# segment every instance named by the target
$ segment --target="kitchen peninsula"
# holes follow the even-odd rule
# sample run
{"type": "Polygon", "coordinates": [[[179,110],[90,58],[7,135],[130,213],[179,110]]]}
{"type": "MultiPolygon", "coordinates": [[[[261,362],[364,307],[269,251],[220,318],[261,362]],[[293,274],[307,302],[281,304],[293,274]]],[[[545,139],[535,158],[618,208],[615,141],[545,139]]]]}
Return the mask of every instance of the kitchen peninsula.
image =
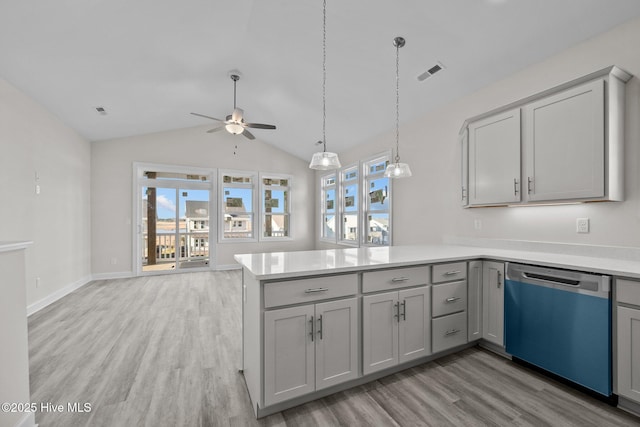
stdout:
{"type": "MultiPolygon", "coordinates": [[[[575,247],[554,252],[537,246],[512,248],[448,245],[433,245],[355,248],[311,251],[244,254],[234,256],[243,268],[243,371],[255,415],[260,417],[364,383],[482,342],[492,349],[504,353],[503,330],[504,262],[514,262],[614,276],[624,282],[627,301],[618,302],[630,311],[640,305],[640,263],[633,248],[629,248],[630,257],[620,257],[616,251],[624,248],[575,247]]],[[[633,375],[618,367],[618,380],[613,379],[614,391],[621,395],[621,405],[638,412],[640,401],[637,379],[632,378],[626,394],[616,388],[620,378],[633,375]]],[[[635,363],[633,357],[621,361],[619,353],[618,363],[635,363]]]]}

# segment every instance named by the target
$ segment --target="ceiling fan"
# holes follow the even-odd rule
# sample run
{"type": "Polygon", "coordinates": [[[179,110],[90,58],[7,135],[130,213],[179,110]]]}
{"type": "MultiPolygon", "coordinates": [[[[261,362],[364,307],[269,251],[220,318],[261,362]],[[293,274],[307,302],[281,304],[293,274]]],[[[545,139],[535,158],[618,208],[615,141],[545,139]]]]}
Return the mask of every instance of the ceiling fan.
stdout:
{"type": "Polygon", "coordinates": [[[246,123],[243,116],[244,112],[242,109],[236,107],[236,84],[240,77],[238,74],[231,74],[230,77],[234,83],[234,109],[232,114],[226,116],[226,120],[224,120],[209,116],[197,113],[190,113],[193,115],[214,120],[223,123],[218,127],[208,130],[207,133],[212,133],[224,129],[230,133],[236,135],[241,134],[251,140],[255,139],[254,135],[246,128],[264,129],[275,130],[276,126],[267,124],[251,123],[246,123]]]}

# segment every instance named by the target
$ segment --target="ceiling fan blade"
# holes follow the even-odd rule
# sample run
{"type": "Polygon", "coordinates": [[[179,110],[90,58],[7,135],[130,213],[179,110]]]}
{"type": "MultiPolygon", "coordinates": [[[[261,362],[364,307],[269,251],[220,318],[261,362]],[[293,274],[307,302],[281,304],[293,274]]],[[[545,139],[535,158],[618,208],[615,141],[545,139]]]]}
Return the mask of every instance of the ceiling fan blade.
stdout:
{"type": "Polygon", "coordinates": [[[201,117],[211,119],[217,121],[223,122],[225,120],[223,120],[209,116],[197,113],[191,112],[190,114],[201,117]]]}
{"type": "Polygon", "coordinates": [[[250,123],[246,123],[245,126],[251,128],[264,129],[268,129],[273,130],[277,128],[275,127],[277,126],[268,124],[250,123]]]}
{"type": "Polygon", "coordinates": [[[213,133],[221,130],[224,129],[224,126],[219,126],[221,127],[214,128],[207,131],[205,132],[208,133],[213,133]]]}
{"type": "Polygon", "coordinates": [[[239,108],[235,108],[231,116],[231,120],[238,122],[242,122],[243,118],[243,110],[239,108]]]}
{"type": "Polygon", "coordinates": [[[254,140],[255,138],[256,137],[245,128],[243,132],[242,131],[242,135],[246,137],[246,138],[250,140],[254,140]]]}

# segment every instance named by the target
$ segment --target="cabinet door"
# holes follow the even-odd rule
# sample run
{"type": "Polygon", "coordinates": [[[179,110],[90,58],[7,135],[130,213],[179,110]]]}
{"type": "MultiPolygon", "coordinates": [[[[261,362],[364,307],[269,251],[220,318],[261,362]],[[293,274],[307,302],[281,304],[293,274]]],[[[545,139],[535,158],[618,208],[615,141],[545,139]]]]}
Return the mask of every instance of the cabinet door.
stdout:
{"type": "Polygon", "coordinates": [[[617,332],[618,374],[617,372],[618,394],[640,403],[640,309],[634,309],[617,306],[617,332]]]}
{"type": "Polygon", "coordinates": [[[355,379],[358,375],[358,310],[356,297],[345,300],[341,300],[317,304],[315,309],[316,323],[315,333],[316,353],[316,391],[348,380],[355,379]]]}
{"type": "Polygon", "coordinates": [[[528,200],[539,201],[601,197],[605,195],[605,174],[604,80],[597,80],[568,90],[533,103],[525,108],[525,128],[526,168],[527,182],[523,182],[523,191],[528,191],[528,200]]]}
{"type": "Polygon", "coordinates": [[[468,265],[468,304],[467,308],[468,316],[468,341],[473,341],[482,338],[482,319],[483,315],[482,308],[483,297],[482,290],[483,272],[482,265],[483,265],[482,261],[471,261],[468,265]]]}
{"type": "Polygon", "coordinates": [[[521,201],[520,188],[520,178],[521,174],[520,165],[521,144],[520,109],[516,109],[469,124],[469,201],[470,205],[479,205],[502,204],[517,202],[521,201]]]}
{"type": "Polygon", "coordinates": [[[504,263],[484,261],[483,266],[483,338],[499,346],[504,346],[504,263]]]}
{"type": "Polygon", "coordinates": [[[404,362],[431,354],[431,337],[430,290],[428,286],[400,291],[399,290],[398,296],[400,314],[399,331],[399,363],[404,362]]]}
{"type": "Polygon", "coordinates": [[[396,365],[398,361],[398,292],[386,293],[366,296],[362,297],[363,315],[363,373],[367,374],[396,365]]]}
{"type": "Polygon", "coordinates": [[[265,329],[264,334],[264,354],[265,372],[264,376],[265,398],[265,406],[287,400],[311,392],[315,390],[314,347],[313,337],[314,305],[301,306],[264,312],[265,329]]]}

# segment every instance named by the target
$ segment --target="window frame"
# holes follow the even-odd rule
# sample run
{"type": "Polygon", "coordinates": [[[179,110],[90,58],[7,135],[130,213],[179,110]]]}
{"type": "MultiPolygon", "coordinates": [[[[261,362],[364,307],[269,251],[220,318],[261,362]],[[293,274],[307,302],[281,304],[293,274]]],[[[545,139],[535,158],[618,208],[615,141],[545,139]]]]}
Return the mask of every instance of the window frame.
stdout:
{"type": "Polygon", "coordinates": [[[361,245],[368,247],[383,247],[392,245],[392,232],[393,180],[392,178],[388,178],[387,191],[386,199],[388,200],[387,209],[382,209],[372,210],[370,206],[369,190],[371,187],[371,182],[384,177],[384,168],[382,171],[371,173],[370,166],[377,163],[385,162],[385,169],[391,161],[391,151],[386,152],[371,156],[361,161],[362,187],[362,214],[361,245]],[[369,214],[379,214],[385,212],[388,216],[388,244],[373,244],[368,241],[369,231],[369,214]]]}
{"type": "Polygon", "coordinates": [[[218,243],[231,243],[254,242],[258,242],[259,224],[256,228],[256,219],[259,219],[260,210],[258,204],[259,200],[256,188],[256,181],[259,177],[258,173],[254,171],[218,169],[218,187],[219,201],[218,224],[219,231],[218,234],[218,243]],[[252,233],[251,237],[234,238],[225,236],[225,205],[224,200],[225,196],[224,192],[225,187],[230,188],[247,188],[251,189],[252,211],[246,213],[251,215],[252,227],[252,233]],[[232,176],[251,177],[251,184],[229,183],[223,183],[225,175],[232,176]]]}
{"type": "Polygon", "coordinates": [[[320,213],[318,222],[319,228],[319,241],[343,246],[356,247],[378,247],[391,246],[393,242],[393,179],[388,180],[387,192],[388,208],[383,210],[370,210],[368,192],[372,181],[384,177],[384,171],[380,171],[373,174],[369,172],[369,166],[374,163],[385,161],[387,165],[392,161],[392,151],[388,150],[368,157],[335,170],[320,175],[318,185],[320,197],[320,213]],[[356,212],[357,216],[357,240],[347,240],[342,238],[345,229],[344,216],[344,201],[345,173],[355,169],[358,174],[356,182],[358,189],[356,197],[357,208],[356,212]],[[388,213],[388,243],[383,245],[370,243],[367,240],[369,235],[368,224],[368,215],[378,213],[388,213]],[[331,238],[324,235],[324,222],[327,215],[326,206],[326,194],[329,189],[335,189],[335,211],[336,225],[335,236],[331,238]],[[327,186],[324,182],[333,175],[335,184],[327,186]]]}
{"type": "Polygon", "coordinates": [[[260,218],[259,229],[259,241],[288,241],[293,240],[292,231],[291,210],[292,212],[292,190],[293,176],[288,174],[270,173],[259,173],[259,198],[260,202],[258,214],[260,218]],[[287,236],[264,236],[264,226],[267,214],[272,214],[267,212],[266,213],[264,196],[266,188],[272,187],[264,183],[264,179],[277,179],[281,180],[286,179],[289,185],[285,186],[272,186],[276,189],[283,189],[287,191],[288,209],[283,213],[275,213],[279,215],[286,215],[288,218],[288,223],[287,236]]]}
{"type": "Polygon", "coordinates": [[[339,171],[336,170],[326,173],[320,176],[320,196],[321,200],[320,211],[320,225],[319,240],[323,242],[332,243],[336,244],[339,233],[338,226],[338,210],[339,205],[338,196],[338,175],[339,171]],[[326,203],[327,197],[326,197],[328,189],[333,189],[334,193],[334,237],[328,237],[324,235],[325,227],[325,218],[327,215],[326,203]],[[328,178],[333,177],[333,184],[326,185],[326,181],[328,178]]]}

